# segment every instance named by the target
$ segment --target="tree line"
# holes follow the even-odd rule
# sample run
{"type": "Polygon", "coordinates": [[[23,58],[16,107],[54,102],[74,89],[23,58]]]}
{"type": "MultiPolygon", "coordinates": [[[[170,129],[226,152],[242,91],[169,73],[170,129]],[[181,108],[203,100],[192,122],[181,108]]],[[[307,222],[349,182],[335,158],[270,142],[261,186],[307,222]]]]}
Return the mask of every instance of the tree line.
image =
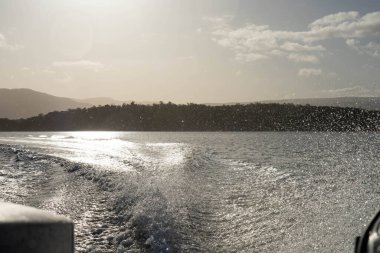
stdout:
{"type": "Polygon", "coordinates": [[[150,105],[141,105],[133,103],[118,106],[110,105],[87,108],[81,108],[58,112],[56,111],[30,118],[13,120],[7,119],[0,119],[0,131],[75,131],[84,130],[141,131],[380,131],[380,111],[368,111],[363,109],[287,104],[262,104],[258,103],[243,105],[239,104],[231,105],[210,106],[201,104],[193,104],[179,105],[171,103],[162,103],[150,105]]]}

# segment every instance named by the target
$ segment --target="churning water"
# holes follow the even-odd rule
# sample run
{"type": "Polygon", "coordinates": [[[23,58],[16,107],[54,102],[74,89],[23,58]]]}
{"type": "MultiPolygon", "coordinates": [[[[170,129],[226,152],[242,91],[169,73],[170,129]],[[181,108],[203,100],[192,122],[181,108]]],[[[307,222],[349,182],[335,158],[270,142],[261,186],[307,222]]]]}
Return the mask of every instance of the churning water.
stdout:
{"type": "Polygon", "coordinates": [[[112,252],[116,250],[132,249],[147,252],[352,252],[355,235],[359,235],[372,216],[380,207],[380,184],[379,161],[380,134],[376,133],[190,133],[104,132],[45,132],[41,133],[1,133],[0,196],[3,200],[17,202],[47,209],[70,216],[76,222],[76,249],[81,252],[112,252]]]}

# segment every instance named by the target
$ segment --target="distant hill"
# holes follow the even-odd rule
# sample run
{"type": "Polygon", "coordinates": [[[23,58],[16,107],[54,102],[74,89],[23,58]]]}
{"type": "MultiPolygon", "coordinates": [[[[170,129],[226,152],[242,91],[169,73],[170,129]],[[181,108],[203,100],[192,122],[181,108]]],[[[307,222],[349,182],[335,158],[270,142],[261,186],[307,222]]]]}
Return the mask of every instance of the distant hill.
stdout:
{"type": "Polygon", "coordinates": [[[129,103],[127,102],[122,101],[107,97],[94,97],[96,98],[78,99],[73,99],[76,101],[82,103],[89,104],[93,106],[97,106],[110,105],[121,105],[124,103],[129,103]]]}
{"type": "Polygon", "coordinates": [[[362,109],[321,106],[307,106],[288,104],[261,104],[210,106],[197,104],[177,105],[170,102],[151,105],[125,104],[121,106],[110,105],[57,112],[53,112],[35,117],[16,120],[0,119],[0,131],[66,131],[89,130],[136,131],[380,131],[380,111],[370,111],[362,109]]]}
{"type": "Polygon", "coordinates": [[[376,110],[380,111],[380,97],[339,97],[335,98],[313,98],[297,99],[275,100],[262,101],[259,103],[278,103],[283,104],[290,103],[298,105],[307,105],[307,104],[315,106],[327,106],[346,107],[350,107],[371,110],[376,110]]]}
{"type": "MultiPolygon", "coordinates": [[[[84,99],[74,99],[55,96],[29,89],[0,89],[0,118],[18,119],[19,118],[27,118],[35,116],[39,114],[44,114],[55,111],[64,111],[70,109],[90,107],[94,106],[115,105],[129,104],[133,101],[122,101],[106,97],[99,97],[84,99]]],[[[380,97],[339,97],[337,98],[313,98],[297,99],[275,100],[261,101],[258,103],[268,104],[268,103],[291,104],[300,105],[325,106],[348,107],[363,109],[380,111],[380,97]]],[[[147,105],[157,104],[160,102],[144,101],[138,101],[134,104],[147,105]]],[[[214,106],[229,105],[234,105],[238,103],[211,103],[206,105],[214,106]]],[[[251,102],[238,104],[247,105],[251,102]]]]}
{"type": "Polygon", "coordinates": [[[129,100],[125,101],[117,100],[112,98],[106,97],[94,97],[96,98],[78,99],[74,99],[75,101],[92,105],[93,106],[115,105],[129,104],[132,102],[136,103],[134,104],[147,105],[152,105],[156,103],[160,103],[157,101],[137,101],[129,100]]]}
{"type": "Polygon", "coordinates": [[[0,89],[0,118],[11,118],[9,119],[26,118],[35,116],[41,113],[43,114],[54,111],[61,111],[69,109],[88,107],[91,106],[87,103],[81,102],[76,101],[72,99],[54,96],[44,93],[39,92],[29,89],[0,89]]]}

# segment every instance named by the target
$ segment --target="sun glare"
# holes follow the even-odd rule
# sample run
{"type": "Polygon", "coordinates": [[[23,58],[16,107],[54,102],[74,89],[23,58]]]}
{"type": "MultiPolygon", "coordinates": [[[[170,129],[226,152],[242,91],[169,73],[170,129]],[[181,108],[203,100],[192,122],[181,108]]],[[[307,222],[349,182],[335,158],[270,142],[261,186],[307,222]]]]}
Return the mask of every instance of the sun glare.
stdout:
{"type": "Polygon", "coordinates": [[[78,138],[86,140],[99,140],[116,139],[119,134],[118,132],[106,131],[83,131],[79,132],[73,132],[70,134],[76,138],[78,138]]]}

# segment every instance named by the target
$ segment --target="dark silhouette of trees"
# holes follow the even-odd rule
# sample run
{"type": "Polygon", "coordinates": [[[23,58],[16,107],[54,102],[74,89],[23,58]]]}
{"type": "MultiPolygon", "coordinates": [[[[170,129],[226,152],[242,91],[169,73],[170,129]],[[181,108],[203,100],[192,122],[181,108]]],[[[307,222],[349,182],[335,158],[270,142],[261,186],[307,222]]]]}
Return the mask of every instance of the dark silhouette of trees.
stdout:
{"type": "Polygon", "coordinates": [[[60,112],[54,112],[26,119],[11,120],[7,119],[0,119],[0,131],[59,131],[92,130],[137,131],[380,131],[380,111],[369,111],[361,109],[319,106],[284,104],[259,104],[210,106],[199,104],[178,105],[171,103],[162,103],[150,105],[140,105],[133,102],[129,104],[124,104],[120,106],[110,105],[96,107],[72,109],[60,112]]]}

